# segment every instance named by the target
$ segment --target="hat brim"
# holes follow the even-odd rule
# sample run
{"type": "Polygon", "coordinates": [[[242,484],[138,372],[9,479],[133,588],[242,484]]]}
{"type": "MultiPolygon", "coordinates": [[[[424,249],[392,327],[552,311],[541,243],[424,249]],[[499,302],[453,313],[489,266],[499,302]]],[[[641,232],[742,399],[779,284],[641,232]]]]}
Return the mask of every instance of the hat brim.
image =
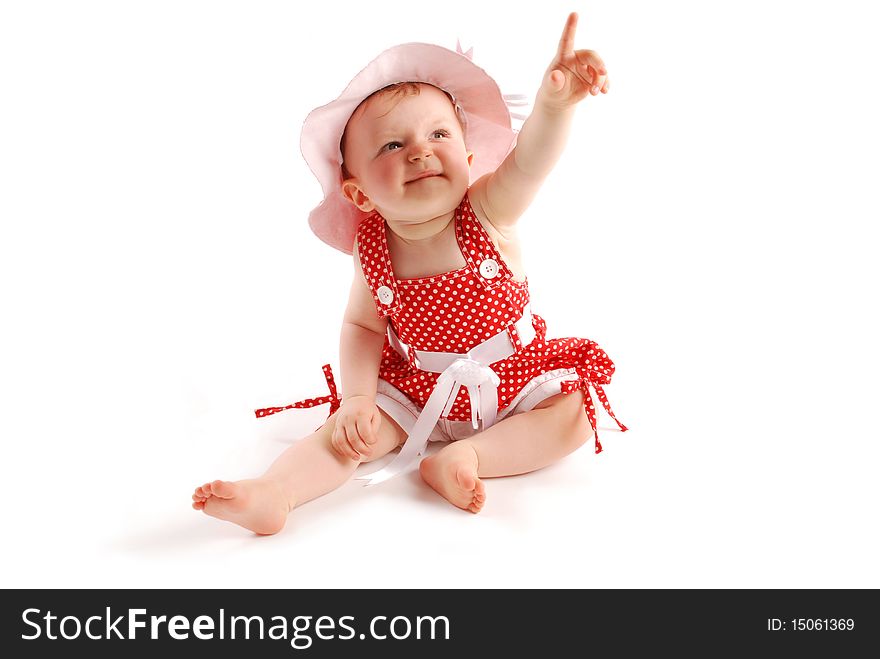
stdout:
{"type": "Polygon", "coordinates": [[[358,224],[367,216],[341,195],[342,175],[339,145],[348,120],[360,103],[376,91],[394,83],[407,82],[428,83],[450,93],[463,113],[466,123],[465,146],[475,154],[470,173],[471,182],[496,169],[513,147],[516,135],[511,127],[510,112],[496,83],[483,69],[477,66],[466,56],[433,44],[409,43],[393,47],[381,53],[356,76],[337,99],[312,111],[304,122],[301,138],[301,151],[309,167],[321,185],[325,200],[308,214],[310,227],[319,238],[336,249],[351,254],[358,224]]]}

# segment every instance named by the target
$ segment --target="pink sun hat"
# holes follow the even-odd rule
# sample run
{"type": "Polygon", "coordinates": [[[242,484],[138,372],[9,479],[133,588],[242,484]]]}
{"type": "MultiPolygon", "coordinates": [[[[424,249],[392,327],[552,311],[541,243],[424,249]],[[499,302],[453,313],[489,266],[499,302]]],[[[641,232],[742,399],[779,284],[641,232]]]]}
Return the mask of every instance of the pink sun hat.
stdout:
{"type": "Polygon", "coordinates": [[[511,126],[511,115],[508,105],[497,84],[486,72],[471,61],[470,51],[466,54],[428,43],[407,43],[385,50],[356,75],[337,99],[312,111],[304,122],[301,138],[301,151],[308,165],[322,187],[324,200],[309,213],[309,226],[319,238],[336,249],[351,255],[358,224],[369,215],[358,209],[341,195],[342,179],[340,142],[348,120],[361,102],[375,92],[389,85],[404,82],[429,83],[450,94],[465,125],[465,146],[475,154],[470,172],[470,182],[496,169],[513,147],[516,135],[511,126]]]}

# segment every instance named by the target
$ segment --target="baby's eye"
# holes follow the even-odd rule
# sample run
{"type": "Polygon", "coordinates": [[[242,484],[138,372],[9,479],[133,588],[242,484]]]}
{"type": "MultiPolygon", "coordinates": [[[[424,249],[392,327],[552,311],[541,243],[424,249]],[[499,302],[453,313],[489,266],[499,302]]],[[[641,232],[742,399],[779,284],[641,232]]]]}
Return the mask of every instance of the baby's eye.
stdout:
{"type": "Polygon", "coordinates": [[[438,130],[437,130],[432,133],[432,137],[436,139],[437,139],[450,136],[449,132],[444,129],[440,129],[438,130]]]}
{"type": "Polygon", "coordinates": [[[395,150],[402,147],[402,144],[399,142],[389,142],[382,147],[382,151],[388,151],[395,150]]]}

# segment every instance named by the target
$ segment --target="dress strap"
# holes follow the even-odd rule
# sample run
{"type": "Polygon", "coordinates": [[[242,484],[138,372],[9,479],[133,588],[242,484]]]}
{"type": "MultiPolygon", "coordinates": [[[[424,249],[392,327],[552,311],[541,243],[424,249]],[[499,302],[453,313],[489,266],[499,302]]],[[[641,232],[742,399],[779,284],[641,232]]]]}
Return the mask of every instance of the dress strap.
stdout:
{"type": "Polygon", "coordinates": [[[488,233],[474,213],[466,194],[456,212],[456,220],[455,224],[457,241],[467,264],[475,277],[488,291],[504,285],[513,277],[513,272],[504,261],[488,233]]]}
{"type": "Polygon", "coordinates": [[[358,255],[365,278],[373,296],[379,318],[388,316],[401,309],[401,301],[391,262],[390,253],[388,248],[384,218],[377,213],[373,213],[359,224],[357,234],[358,255]]]}

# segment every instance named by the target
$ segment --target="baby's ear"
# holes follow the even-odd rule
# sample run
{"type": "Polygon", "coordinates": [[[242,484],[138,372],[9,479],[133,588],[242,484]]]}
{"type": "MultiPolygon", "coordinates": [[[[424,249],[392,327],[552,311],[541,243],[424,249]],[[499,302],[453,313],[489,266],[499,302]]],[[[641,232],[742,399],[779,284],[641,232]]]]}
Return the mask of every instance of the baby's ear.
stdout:
{"type": "Polygon", "coordinates": [[[341,188],[343,196],[360,210],[366,212],[372,211],[375,207],[369,198],[360,187],[355,178],[352,178],[344,180],[341,188]]]}

